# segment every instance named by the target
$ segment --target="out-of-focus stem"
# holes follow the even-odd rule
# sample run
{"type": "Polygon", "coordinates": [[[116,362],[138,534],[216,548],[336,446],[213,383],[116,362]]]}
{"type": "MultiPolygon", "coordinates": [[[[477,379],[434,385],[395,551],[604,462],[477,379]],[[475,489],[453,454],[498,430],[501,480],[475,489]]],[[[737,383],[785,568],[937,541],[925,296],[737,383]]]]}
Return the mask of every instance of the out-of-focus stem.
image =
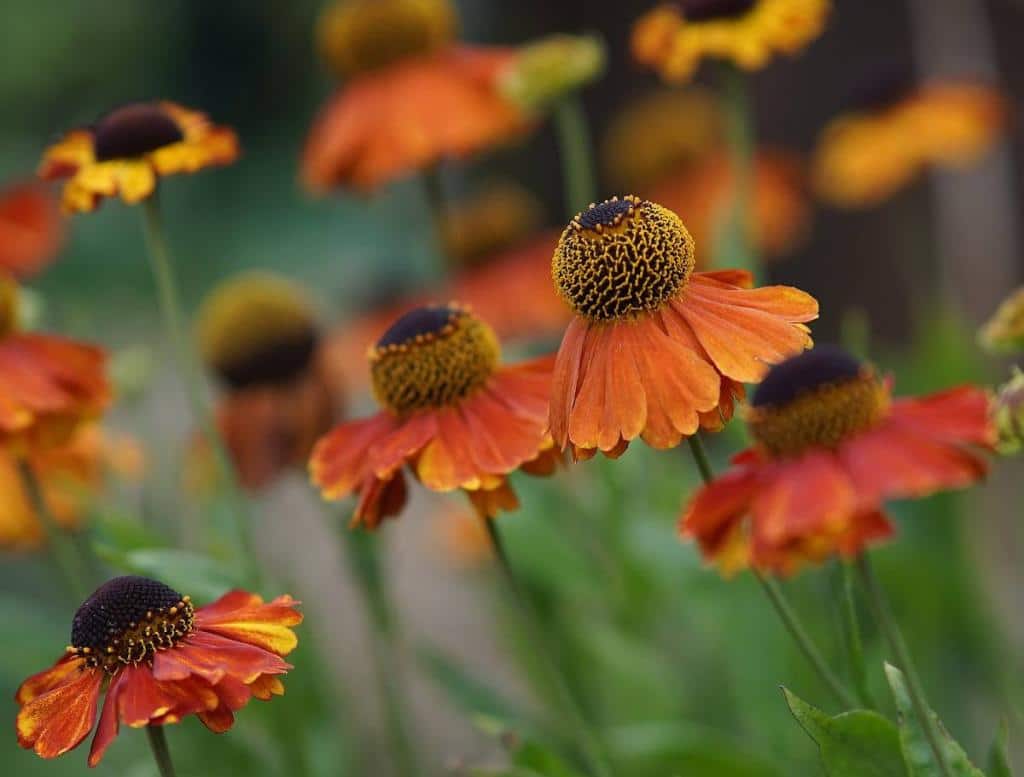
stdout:
{"type": "Polygon", "coordinates": [[[582,99],[576,94],[570,94],[560,101],[554,109],[554,125],[557,133],[566,203],[567,218],[572,218],[598,199],[591,138],[582,99]]]}
{"type": "Polygon", "coordinates": [[[730,168],[733,185],[733,198],[727,218],[716,239],[714,255],[716,265],[748,270],[758,277],[760,267],[756,250],[752,243],[749,229],[754,183],[754,159],[756,142],[754,121],[746,76],[734,65],[722,65],[722,94],[727,120],[727,133],[730,158],[730,168]]]}
{"type": "Polygon", "coordinates": [[[170,754],[163,726],[155,725],[150,725],[146,727],[147,737],[161,777],[175,777],[176,774],[170,754]]]}

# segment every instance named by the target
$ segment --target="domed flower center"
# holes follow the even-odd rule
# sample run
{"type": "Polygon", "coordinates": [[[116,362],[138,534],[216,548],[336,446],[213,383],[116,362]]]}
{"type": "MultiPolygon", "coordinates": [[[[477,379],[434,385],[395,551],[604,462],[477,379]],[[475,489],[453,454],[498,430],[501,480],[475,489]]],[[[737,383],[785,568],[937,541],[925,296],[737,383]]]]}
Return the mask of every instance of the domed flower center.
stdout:
{"type": "Polygon", "coordinates": [[[68,652],[85,658],[89,665],[100,667],[113,674],[120,666],[150,662],[156,651],[172,647],[194,629],[194,609],[189,596],[183,596],[160,582],[137,576],[123,576],[111,580],[99,587],[79,608],[72,622],[71,643],[68,652]]]}
{"type": "Polygon", "coordinates": [[[412,310],[396,321],[371,350],[370,357],[374,393],[380,403],[393,413],[399,415],[425,408],[436,408],[454,404],[481,388],[494,371],[500,360],[500,347],[492,329],[464,309],[456,306],[429,306],[412,310]]]}
{"type": "Polygon", "coordinates": [[[740,17],[747,13],[757,4],[758,0],[683,0],[682,5],[683,14],[686,19],[692,21],[702,21],[740,17]]]}
{"type": "Polygon", "coordinates": [[[0,272],[0,337],[5,337],[18,329],[19,308],[19,295],[17,282],[12,278],[0,272]]]}
{"type": "Polygon", "coordinates": [[[792,358],[772,368],[755,393],[746,419],[758,444],[772,456],[796,456],[814,447],[835,448],[851,437],[872,427],[882,418],[888,406],[888,392],[871,366],[862,363],[839,348],[820,347],[792,358]]]}
{"type": "Polygon", "coordinates": [[[99,161],[137,157],[154,150],[183,140],[182,129],[158,104],[139,103],[125,106],[113,111],[99,121],[93,128],[95,157],[99,161]]]}
{"type": "Polygon", "coordinates": [[[454,40],[458,25],[458,17],[450,0],[343,0],[328,7],[321,18],[318,27],[321,50],[326,61],[341,77],[349,77],[364,72],[378,69],[403,59],[436,51],[454,40]]]}
{"type": "Polygon", "coordinates": [[[198,338],[204,362],[232,389],[283,384],[303,373],[312,362],[319,340],[314,308],[302,288],[288,280],[269,273],[253,272],[241,275],[218,288],[204,303],[199,315],[198,338]]]}
{"type": "Polygon", "coordinates": [[[593,206],[576,216],[563,233],[553,258],[553,278],[557,291],[578,314],[594,321],[608,321],[625,318],[658,309],[683,287],[694,267],[694,241],[674,212],[654,203],[629,196],[622,199],[615,198],[593,206]]]}

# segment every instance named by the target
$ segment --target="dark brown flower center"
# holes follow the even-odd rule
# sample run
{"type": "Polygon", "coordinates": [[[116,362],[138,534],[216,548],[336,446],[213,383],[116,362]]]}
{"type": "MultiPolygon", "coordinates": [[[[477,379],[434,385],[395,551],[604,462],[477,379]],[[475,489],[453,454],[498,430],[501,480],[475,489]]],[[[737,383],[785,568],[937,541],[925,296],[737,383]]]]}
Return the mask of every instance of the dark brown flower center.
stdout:
{"type": "Polygon", "coordinates": [[[864,364],[840,349],[826,346],[805,352],[772,368],[753,396],[747,418],[752,434],[763,449],[773,456],[795,456],[815,447],[834,448],[851,437],[872,427],[880,420],[888,405],[888,394],[870,365],[864,364]]]}
{"type": "Polygon", "coordinates": [[[658,309],[685,284],[694,265],[694,242],[678,217],[666,208],[633,196],[622,198],[615,198],[593,206],[576,216],[563,233],[553,258],[552,270],[556,290],[579,315],[595,321],[612,321],[658,309]]]}
{"type": "Polygon", "coordinates": [[[114,110],[99,121],[93,128],[95,157],[99,161],[137,157],[154,150],[183,140],[183,134],[180,127],[159,105],[147,103],[136,103],[114,110]]]}
{"type": "Polygon", "coordinates": [[[404,315],[389,328],[371,351],[370,358],[374,392],[381,404],[398,416],[419,409],[452,405],[482,387],[499,363],[500,350],[496,336],[491,328],[464,309],[456,306],[429,306],[415,309],[404,315]]]}
{"type": "Polygon", "coordinates": [[[311,329],[304,332],[285,334],[278,339],[262,343],[260,347],[247,353],[240,353],[235,360],[226,362],[217,367],[219,376],[232,389],[242,389],[254,386],[286,384],[305,372],[312,362],[319,340],[319,334],[311,329]]]}
{"type": "Polygon", "coordinates": [[[758,0],[683,0],[682,5],[683,14],[686,19],[692,21],[703,21],[726,18],[735,18],[744,15],[757,4],[758,0]]]}
{"type": "Polygon", "coordinates": [[[111,674],[121,666],[149,661],[156,651],[171,647],[193,630],[194,609],[188,596],[183,596],[160,582],[137,576],[123,576],[111,580],[101,586],[80,606],[73,619],[69,652],[84,657],[91,666],[99,666],[111,674]]]}

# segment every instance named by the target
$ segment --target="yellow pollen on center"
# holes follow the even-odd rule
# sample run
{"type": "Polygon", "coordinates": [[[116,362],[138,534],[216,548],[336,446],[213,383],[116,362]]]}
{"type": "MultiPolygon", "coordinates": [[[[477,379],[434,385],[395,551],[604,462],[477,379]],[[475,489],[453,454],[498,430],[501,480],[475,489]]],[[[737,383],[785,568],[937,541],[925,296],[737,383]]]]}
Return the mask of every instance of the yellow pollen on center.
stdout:
{"type": "Polygon", "coordinates": [[[369,352],[374,394],[380,404],[394,414],[401,415],[420,409],[450,406],[471,395],[482,387],[500,363],[500,347],[493,329],[463,308],[451,305],[416,309],[400,319],[369,352]]]}
{"type": "Polygon", "coordinates": [[[889,405],[889,393],[872,368],[865,366],[858,376],[840,381],[817,386],[780,405],[752,406],[748,408],[746,419],[752,434],[759,446],[773,457],[793,457],[815,447],[833,449],[852,437],[875,426],[885,414],[889,405]]]}
{"type": "Polygon", "coordinates": [[[658,309],[685,285],[694,266],[694,241],[678,216],[663,206],[631,196],[616,198],[592,206],[575,217],[562,234],[552,262],[552,273],[556,290],[577,314],[594,321],[611,321],[630,317],[658,309]]]}

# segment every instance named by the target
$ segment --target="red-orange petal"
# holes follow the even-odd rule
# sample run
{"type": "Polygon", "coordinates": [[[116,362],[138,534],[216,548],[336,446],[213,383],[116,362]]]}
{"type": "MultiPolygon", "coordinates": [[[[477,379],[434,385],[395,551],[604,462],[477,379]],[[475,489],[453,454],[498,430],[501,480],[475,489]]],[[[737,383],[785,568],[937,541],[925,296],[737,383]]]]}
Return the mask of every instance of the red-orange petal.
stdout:
{"type": "Polygon", "coordinates": [[[549,425],[553,439],[560,449],[565,449],[569,441],[569,422],[579,389],[586,341],[589,327],[583,319],[576,317],[569,323],[556,356],[552,381],[552,389],[549,425]]]}
{"type": "Polygon", "coordinates": [[[26,679],[19,687],[16,693],[15,699],[19,706],[23,706],[34,699],[68,681],[78,672],[84,670],[84,659],[69,653],[64,653],[52,666],[26,679]]]}
{"type": "Polygon", "coordinates": [[[182,680],[191,675],[198,676],[214,686],[228,676],[244,683],[253,681],[262,674],[285,674],[291,667],[277,655],[254,645],[227,638],[211,632],[197,629],[171,649],[156,652],[153,661],[153,676],[160,681],[182,680]]]}
{"type": "Polygon", "coordinates": [[[387,413],[381,412],[367,419],[340,424],[316,444],[310,458],[310,471],[312,482],[321,489],[325,499],[342,499],[362,484],[371,471],[367,459],[367,453],[370,448],[397,428],[397,421],[387,413]]]}
{"type": "Polygon", "coordinates": [[[228,638],[253,645],[283,657],[295,648],[298,640],[291,628],[302,622],[304,616],[294,607],[299,603],[286,594],[265,605],[260,598],[242,591],[234,591],[227,594],[208,608],[199,608],[196,612],[196,625],[198,629],[215,633],[228,638]],[[231,609],[223,600],[229,597],[229,603],[239,605],[231,609]]]}
{"type": "Polygon", "coordinates": [[[101,760],[106,750],[118,735],[120,726],[119,699],[124,678],[124,673],[118,673],[111,681],[108,687],[97,729],[92,741],[88,758],[88,763],[91,768],[97,766],[101,760]]]}
{"type": "Polygon", "coordinates": [[[17,716],[16,727],[19,744],[26,749],[32,749],[42,758],[55,758],[78,746],[93,727],[104,674],[98,669],[81,669],[78,673],[57,686],[30,701],[22,707],[17,716]]]}
{"type": "Polygon", "coordinates": [[[33,184],[19,184],[0,193],[0,268],[19,278],[31,277],[39,272],[55,257],[63,238],[64,223],[55,199],[41,186],[33,184]]]}

